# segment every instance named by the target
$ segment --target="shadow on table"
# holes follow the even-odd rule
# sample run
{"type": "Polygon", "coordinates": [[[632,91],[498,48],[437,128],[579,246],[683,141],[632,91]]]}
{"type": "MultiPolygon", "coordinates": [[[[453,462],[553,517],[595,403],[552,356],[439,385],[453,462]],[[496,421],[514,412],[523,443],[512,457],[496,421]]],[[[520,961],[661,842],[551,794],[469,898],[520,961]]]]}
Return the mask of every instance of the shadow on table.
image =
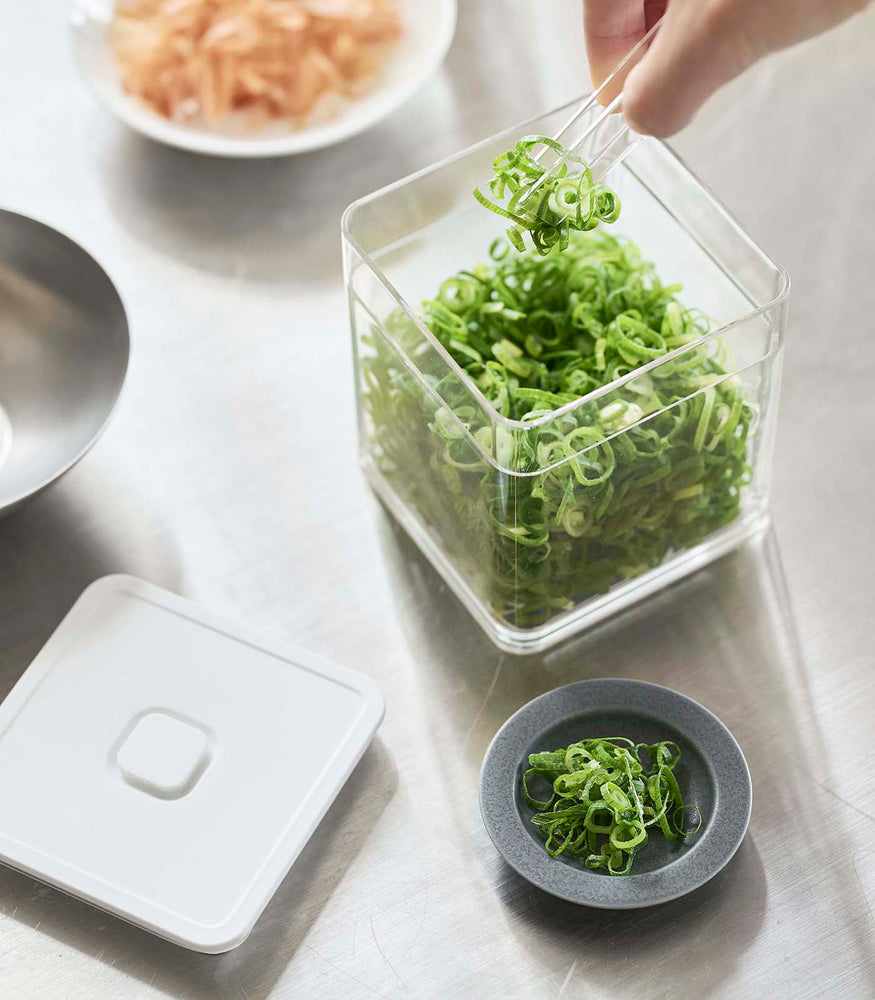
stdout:
{"type": "Polygon", "coordinates": [[[149,985],[158,982],[163,993],[186,1000],[266,1000],[365,841],[396,790],[397,775],[390,758],[376,737],[263,913],[249,938],[239,947],[223,955],[206,955],[188,951],[13,871],[0,868],[0,894],[5,912],[11,917],[149,985]]]}
{"type": "MultiPolygon", "coordinates": [[[[872,917],[850,854],[871,842],[872,816],[867,804],[836,793],[831,760],[815,709],[814,695],[774,533],[770,531],[709,566],[547,653],[517,657],[497,650],[402,531],[387,520],[383,538],[402,628],[408,638],[421,697],[435,706],[432,740],[455,749],[454,780],[470,791],[451,800],[460,803],[454,818],[460,838],[470,837],[476,818],[477,775],[483,755],[496,730],[520,707],[543,692],[582,679],[604,676],[640,678],[679,690],[715,711],[738,739],[750,766],[754,789],[751,835],[765,852],[762,863],[749,845],[723,876],[695,897],[696,912],[726,914],[712,929],[726,922],[735,951],[752,946],[765,902],[765,868],[769,875],[770,905],[807,915],[805,933],[831,945],[835,954],[856,955],[856,967],[873,977],[872,935],[863,933],[872,917]],[[837,920],[830,900],[842,899],[842,920],[837,920]],[[732,913],[740,892],[738,925],[732,913]]],[[[557,927],[574,913],[585,928],[597,923],[587,913],[531,891],[525,882],[506,872],[497,879],[526,951],[540,961],[543,923],[555,911],[557,927]]],[[[813,974],[816,957],[794,937],[770,935],[774,977],[813,974]]],[[[683,990],[696,986],[697,957],[692,953],[665,980],[683,990]]],[[[671,935],[658,929],[666,914],[673,920],[683,907],[673,904],[648,918],[666,943],[671,935]]],[[[619,937],[627,919],[615,914],[606,923],[619,937]]],[[[832,971],[837,989],[842,972],[838,962],[832,971]]]]}
{"type": "Polygon", "coordinates": [[[445,715],[455,740],[464,746],[469,763],[477,766],[492,736],[506,719],[530,699],[561,685],[593,677],[613,676],[639,678],[672,687],[716,709],[743,744],[746,733],[753,738],[775,727],[775,713],[789,700],[788,708],[810,716],[810,700],[798,635],[775,537],[771,531],[696,573],[546,652],[514,656],[496,648],[399,526],[387,516],[382,525],[383,546],[397,600],[400,622],[418,656],[423,695],[451,703],[445,715]]]}
{"type": "Polygon", "coordinates": [[[404,141],[402,132],[386,124],[338,146],[294,156],[251,160],[228,159],[195,154],[154,143],[128,130],[119,130],[108,144],[100,163],[107,204],[129,235],[157,252],[202,270],[231,279],[310,284],[317,282],[339,283],[342,277],[340,218],[349,203],[422,165],[416,147],[404,141]]]}
{"type": "MultiPolygon", "coordinates": [[[[138,558],[118,553],[105,526],[113,520],[114,511],[97,511],[87,501],[79,500],[70,485],[73,478],[86,475],[84,467],[79,467],[64,481],[0,521],[0,700],[5,696],[40,649],[86,586],[101,576],[119,572],[142,573],[143,566],[138,558]]],[[[163,572],[159,583],[175,589],[181,585],[181,570],[170,543],[158,543],[149,538],[149,567],[160,564],[163,572]]]]}
{"type": "Polygon", "coordinates": [[[726,868],[707,884],[679,900],[642,910],[612,911],[588,909],[554,898],[532,886],[501,860],[493,881],[508,913],[513,930],[525,936],[536,927],[538,934],[538,962],[567,976],[566,996],[580,996],[580,985],[588,979],[610,984],[617,995],[704,997],[716,992],[717,984],[726,979],[759,933],[766,913],[767,889],[764,867],[752,837],[748,836],[726,868]],[[672,990],[671,983],[678,983],[677,966],[683,969],[682,981],[672,990]],[[642,970],[650,987],[642,987],[642,970]]]}

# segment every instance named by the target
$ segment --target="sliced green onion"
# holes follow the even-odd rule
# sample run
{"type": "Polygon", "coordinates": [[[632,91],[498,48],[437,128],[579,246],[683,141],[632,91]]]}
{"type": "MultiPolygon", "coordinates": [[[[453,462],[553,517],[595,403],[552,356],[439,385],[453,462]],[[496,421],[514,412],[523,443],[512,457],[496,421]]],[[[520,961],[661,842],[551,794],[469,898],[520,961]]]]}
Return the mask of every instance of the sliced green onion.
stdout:
{"type": "Polygon", "coordinates": [[[693,547],[737,517],[750,476],[749,446],[756,415],[737,380],[727,377],[719,342],[697,343],[708,328],[704,318],[677,300],[678,286],[663,283],[633,244],[600,231],[575,234],[563,254],[511,253],[504,239],[492,242],[488,261],[452,274],[421,307],[423,322],[500,417],[541,424],[525,431],[502,428],[443,361],[429,374],[431,348],[405,312],[391,312],[375,330],[362,361],[368,449],[379,469],[439,540],[452,560],[496,615],[517,628],[536,627],[631,577],[652,569],[678,550],[693,547]],[[630,372],[686,346],[686,352],[575,408],[569,405],[630,372]],[[393,344],[407,352],[443,400],[440,407],[415,379],[393,344]],[[524,473],[517,476],[490,465],[489,458],[524,473]],[[546,422],[540,420],[565,406],[569,411],[546,422]]]}
{"type": "Polygon", "coordinates": [[[565,250],[569,244],[571,231],[584,232],[596,228],[601,222],[612,223],[620,216],[621,204],[616,192],[604,185],[596,183],[587,164],[557,142],[544,136],[530,135],[519,140],[514,147],[501,155],[493,163],[494,174],[489,183],[490,197],[475,187],[473,194],[477,201],[489,210],[514,223],[507,231],[508,240],[516,250],[523,253],[525,246],[524,233],[528,233],[535,250],[542,255],[565,250]]]}
{"type": "Polygon", "coordinates": [[[630,874],[635,856],[648,845],[648,829],[657,825],[668,840],[682,840],[699,832],[703,819],[697,806],[685,803],[674,771],[681,759],[680,747],[670,739],[652,745],[638,744],[620,736],[585,739],[562,749],[528,755],[529,768],[522,774],[522,797],[535,812],[530,821],[543,832],[546,852],[555,858],[562,854],[582,860],[586,869],[603,869],[615,877],[630,874]],[[529,792],[528,778],[534,773],[553,782],[553,796],[548,800],[535,800],[529,792]]]}

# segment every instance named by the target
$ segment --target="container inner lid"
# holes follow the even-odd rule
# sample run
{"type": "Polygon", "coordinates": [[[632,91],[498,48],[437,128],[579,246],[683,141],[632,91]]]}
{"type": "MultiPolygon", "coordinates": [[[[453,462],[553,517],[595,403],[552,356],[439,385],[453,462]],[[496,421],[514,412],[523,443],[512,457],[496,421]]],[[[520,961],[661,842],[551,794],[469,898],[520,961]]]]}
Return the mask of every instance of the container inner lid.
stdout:
{"type": "Polygon", "coordinates": [[[174,595],[132,577],[112,576],[89,586],[0,708],[0,859],[179,943],[205,951],[224,951],[244,938],[368,744],[383,714],[383,701],[375,684],[362,676],[301,651],[265,643],[174,595]]]}

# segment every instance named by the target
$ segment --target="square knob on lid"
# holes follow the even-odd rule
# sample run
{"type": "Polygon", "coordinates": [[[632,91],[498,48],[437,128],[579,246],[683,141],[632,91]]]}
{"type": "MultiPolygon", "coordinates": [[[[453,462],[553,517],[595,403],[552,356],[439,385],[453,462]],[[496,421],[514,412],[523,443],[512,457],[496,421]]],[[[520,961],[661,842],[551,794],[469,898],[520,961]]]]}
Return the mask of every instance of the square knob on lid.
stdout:
{"type": "Polygon", "coordinates": [[[189,793],[194,787],[210,760],[208,735],[200,727],[161,710],[151,710],[140,716],[117,752],[116,760],[124,780],[136,788],[162,799],[177,799],[189,793]]]}

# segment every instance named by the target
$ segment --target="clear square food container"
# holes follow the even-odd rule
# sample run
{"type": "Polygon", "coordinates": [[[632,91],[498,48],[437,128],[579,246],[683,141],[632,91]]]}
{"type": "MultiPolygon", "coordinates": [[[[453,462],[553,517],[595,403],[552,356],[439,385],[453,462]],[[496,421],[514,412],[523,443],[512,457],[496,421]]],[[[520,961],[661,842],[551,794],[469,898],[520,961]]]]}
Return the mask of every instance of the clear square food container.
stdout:
{"type": "MultiPolygon", "coordinates": [[[[611,381],[552,409],[537,409],[518,421],[502,414],[426,325],[420,303],[434,299],[446,278],[490,259],[490,245],[503,234],[502,220],[475,202],[471,191],[491,176],[491,162],[524,134],[555,134],[570,110],[561,108],[464,151],[350,205],[342,221],[344,260],[354,346],[361,463],[373,489],[498,647],[518,653],[542,650],[719,557],[767,525],[769,485],[789,287],[788,278],[664,143],[645,138],[608,179],[623,201],[621,217],[607,232],[638,247],[620,250],[652,262],[663,285],[681,284],[678,299],[703,318],[696,335],[650,359],[632,356],[611,381]]],[[[520,335],[534,319],[519,316],[520,335]]]]}

